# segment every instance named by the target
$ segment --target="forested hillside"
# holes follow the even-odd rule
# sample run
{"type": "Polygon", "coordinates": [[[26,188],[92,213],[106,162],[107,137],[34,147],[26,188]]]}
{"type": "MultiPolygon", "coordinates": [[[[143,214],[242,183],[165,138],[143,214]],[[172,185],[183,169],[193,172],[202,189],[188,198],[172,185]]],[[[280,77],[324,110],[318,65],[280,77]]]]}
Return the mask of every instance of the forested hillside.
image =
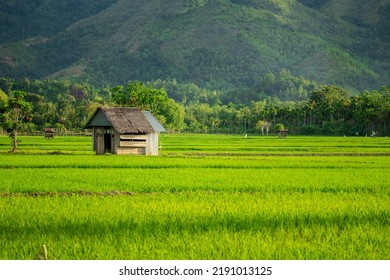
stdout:
{"type": "Polygon", "coordinates": [[[390,78],[390,18],[390,0],[345,0],[341,1],[297,0],[136,0],[71,0],[67,1],[47,0],[7,0],[0,3],[0,76],[14,78],[27,77],[31,79],[64,78],[79,82],[87,81],[95,86],[125,84],[130,80],[151,81],[159,79],[169,81],[174,79],[182,83],[192,83],[204,88],[232,92],[243,92],[239,89],[258,87],[268,72],[276,74],[285,69],[295,76],[320,84],[335,84],[358,91],[375,89],[389,84],[390,78]]]}

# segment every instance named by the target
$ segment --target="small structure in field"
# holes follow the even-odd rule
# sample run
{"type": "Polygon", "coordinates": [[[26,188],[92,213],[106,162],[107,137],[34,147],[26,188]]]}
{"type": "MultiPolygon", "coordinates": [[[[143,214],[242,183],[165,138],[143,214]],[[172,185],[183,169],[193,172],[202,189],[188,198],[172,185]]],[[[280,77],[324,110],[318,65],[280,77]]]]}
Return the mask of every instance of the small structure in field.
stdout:
{"type": "Polygon", "coordinates": [[[284,130],[279,130],[278,133],[279,138],[286,138],[288,134],[288,129],[282,129],[284,130]]]}
{"type": "Polygon", "coordinates": [[[118,107],[107,108],[99,107],[93,114],[84,128],[92,129],[93,143],[93,150],[98,154],[103,154],[107,152],[114,154],[125,154],[148,155],[158,155],[158,139],[159,133],[167,132],[153,115],[148,111],[142,111],[138,108],[118,107]]]}
{"type": "Polygon", "coordinates": [[[50,138],[54,138],[55,129],[53,128],[45,128],[44,131],[44,137],[48,139],[50,138]]]}

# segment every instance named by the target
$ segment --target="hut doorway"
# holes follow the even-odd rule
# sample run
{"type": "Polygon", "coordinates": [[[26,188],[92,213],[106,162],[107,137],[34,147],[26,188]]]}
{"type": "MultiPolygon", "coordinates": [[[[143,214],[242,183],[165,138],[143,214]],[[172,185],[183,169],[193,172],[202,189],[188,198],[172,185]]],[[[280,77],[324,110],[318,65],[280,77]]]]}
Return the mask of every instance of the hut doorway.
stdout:
{"type": "Polygon", "coordinates": [[[110,153],[112,152],[111,149],[112,145],[111,147],[111,138],[112,138],[110,133],[105,133],[104,136],[104,143],[105,151],[109,151],[110,153]]]}
{"type": "Polygon", "coordinates": [[[94,130],[94,149],[96,152],[96,154],[104,154],[107,152],[112,153],[112,146],[113,148],[112,141],[113,143],[112,138],[111,130],[103,127],[99,127],[94,130]]]}

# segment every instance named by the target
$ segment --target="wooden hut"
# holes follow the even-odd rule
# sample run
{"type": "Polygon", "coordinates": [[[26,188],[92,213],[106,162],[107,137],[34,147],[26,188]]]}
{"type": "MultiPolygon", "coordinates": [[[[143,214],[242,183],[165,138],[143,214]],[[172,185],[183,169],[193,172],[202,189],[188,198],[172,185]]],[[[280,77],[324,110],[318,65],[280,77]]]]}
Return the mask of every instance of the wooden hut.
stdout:
{"type": "Polygon", "coordinates": [[[286,138],[288,133],[288,129],[283,129],[285,130],[279,130],[278,133],[278,137],[281,138],[286,138]]]}
{"type": "Polygon", "coordinates": [[[118,107],[109,108],[99,107],[93,114],[86,124],[86,128],[92,129],[93,143],[93,150],[98,154],[103,154],[107,152],[114,154],[125,154],[148,155],[158,155],[158,139],[159,133],[167,132],[150,112],[146,111],[142,111],[138,108],[118,107]]]}
{"type": "Polygon", "coordinates": [[[50,138],[54,138],[55,130],[54,128],[45,128],[44,131],[44,137],[48,139],[50,138]]]}

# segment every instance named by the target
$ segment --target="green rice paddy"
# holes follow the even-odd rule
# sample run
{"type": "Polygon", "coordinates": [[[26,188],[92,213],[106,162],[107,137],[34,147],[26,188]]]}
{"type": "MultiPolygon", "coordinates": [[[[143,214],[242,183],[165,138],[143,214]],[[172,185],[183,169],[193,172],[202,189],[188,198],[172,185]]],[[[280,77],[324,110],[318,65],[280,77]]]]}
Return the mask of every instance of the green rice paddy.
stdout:
{"type": "Polygon", "coordinates": [[[206,135],[174,134],[162,136],[162,156],[125,156],[111,155],[97,156],[91,152],[91,137],[56,137],[47,141],[41,137],[22,137],[18,154],[9,154],[10,140],[5,136],[0,137],[0,259],[32,259],[41,244],[47,245],[49,259],[206,259],[390,259],[390,138],[348,137],[290,137],[286,138],[250,136],[246,139],[237,135],[206,135]]]}

